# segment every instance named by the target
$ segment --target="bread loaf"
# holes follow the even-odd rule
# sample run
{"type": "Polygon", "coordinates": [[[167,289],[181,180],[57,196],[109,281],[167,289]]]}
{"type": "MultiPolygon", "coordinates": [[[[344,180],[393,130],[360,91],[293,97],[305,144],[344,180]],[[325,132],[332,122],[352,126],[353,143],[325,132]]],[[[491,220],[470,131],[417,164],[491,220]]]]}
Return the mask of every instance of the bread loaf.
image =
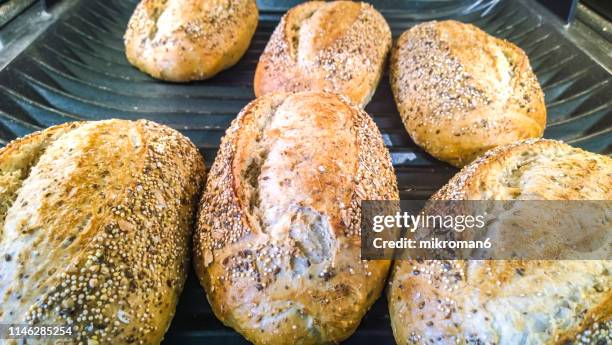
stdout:
{"type": "Polygon", "coordinates": [[[259,96],[273,92],[326,91],[344,95],[354,103],[364,107],[370,100],[378,84],[391,43],[391,31],[383,16],[370,5],[365,3],[346,1],[311,1],[299,5],[289,10],[284,16],[272,35],[261,57],[256,70],[254,85],[255,95],[259,96]]]}
{"type": "MultiPolygon", "coordinates": [[[[204,166],[201,156],[190,141],[170,128],[146,121],[110,121],[70,123],[48,129],[14,141],[0,151],[0,324],[62,325],[71,327],[73,337],[62,344],[159,344],[172,318],[188,269],[189,245],[197,198],[204,176],[204,166]]],[[[49,344],[51,338],[31,339],[26,344],[49,344]]]]}
{"type": "Polygon", "coordinates": [[[374,123],[366,113],[332,94],[305,92],[294,94],[272,94],[257,99],[246,106],[227,131],[209,175],[194,239],[195,268],[215,314],[224,324],[235,329],[252,342],[258,344],[313,344],[336,343],[346,338],[355,330],[364,314],[380,294],[389,266],[389,261],[360,261],[360,204],[361,200],[398,199],[398,190],[389,155],[374,123]]]}
{"type": "Polygon", "coordinates": [[[126,55],[129,62],[139,69],[155,78],[168,81],[179,82],[207,79],[237,63],[247,49],[258,23],[258,11],[255,0],[142,0],[137,6],[129,22],[124,38],[126,55]]]}
{"type": "Polygon", "coordinates": [[[468,163],[489,149],[499,145],[508,144],[518,140],[542,136],[546,122],[546,112],[543,94],[525,53],[512,43],[491,36],[472,25],[449,20],[438,22],[429,22],[417,25],[402,34],[393,50],[390,65],[390,81],[395,100],[404,124],[413,141],[434,157],[460,167],[468,163]]]}
{"type": "MultiPolygon", "coordinates": [[[[612,260],[551,260],[429,261],[407,261],[396,261],[388,293],[389,306],[394,334],[398,344],[569,344],[604,344],[609,343],[612,313],[612,260]]],[[[433,200],[512,200],[519,199],[552,200],[612,200],[612,158],[583,151],[557,141],[532,139],[494,149],[465,168],[434,196],[433,200]]]]}

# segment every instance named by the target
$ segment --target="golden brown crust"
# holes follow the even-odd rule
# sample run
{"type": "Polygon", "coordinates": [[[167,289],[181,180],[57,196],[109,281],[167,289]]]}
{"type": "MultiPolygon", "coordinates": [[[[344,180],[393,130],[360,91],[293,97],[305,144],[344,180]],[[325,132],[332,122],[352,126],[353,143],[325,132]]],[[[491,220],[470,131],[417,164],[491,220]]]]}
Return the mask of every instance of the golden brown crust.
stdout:
{"type": "Polygon", "coordinates": [[[142,0],[136,8],[129,22],[124,38],[127,58],[135,67],[157,79],[178,82],[207,79],[237,63],[247,49],[258,23],[258,11],[255,0],[142,0]]]}
{"type": "Polygon", "coordinates": [[[325,91],[344,95],[354,103],[364,107],[370,100],[378,84],[388,51],[391,45],[391,31],[383,16],[369,4],[349,1],[335,1],[331,2],[313,1],[301,4],[289,10],[281,20],[271,37],[259,61],[255,74],[254,89],[256,97],[274,92],[325,91]]]}
{"type": "MultiPolygon", "coordinates": [[[[585,260],[467,261],[406,261],[395,262],[388,292],[390,314],[395,337],[399,344],[429,344],[432,340],[437,344],[506,344],[526,343],[543,344],[565,344],[567,340],[577,340],[588,345],[600,336],[610,339],[610,335],[600,334],[612,328],[610,303],[612,296],[612,262],[603,260],[585,260]]],[[[575,148],[557,141],[540,139],[531,139],[493,149],[461,171],[432,198],[436,200],[504,200],[525,199],[548,200],[612,200],[612,159],[575,148]]]]}
{"type": "Polygon", "coordinates": [[[472,25],[449,20],[423,23],[408,30],[401,35],[392,52],[390,67],[390,81],[395,100],[406,129],[414,141],[434,157],[460,167],[468,163],[491,148],[523,139],[542,136],[546,123],[546,112],[543,93],[529,64],[528,58],[522,50],[510,42],[493,37],[472,25]]]}
{"type": "Polygon", "coordinates": [[[76,336],[74,343],[92,341],[99,343],[159,343],[168,327],[187,273],[189,242],[197,196],[204,177],[203,161],[195,146],[187,139],[170,128],[146,121],[111,120],[107,121],[73,123],[51,128],[16,141],[0,152],[1,183],[4,188],[11,180],[19,185],[15,192],[1,195],[3,205],[10,205],[3,213],[0,237],[0,322],[7,323],[57,324],[74,326],[76,336]],[[22,160],[14,158],[25,153],[22,160]]]}
{"type": "Polygon", "coordinates": [[[610,171],[612,163],[610,157],[591,153],[562,143],[558,141],[546,139],[528,139],[492,149],[464,168],[431,198],[441,200],[511,200],[523,197],[535,197],[541,200],[612,200],[612,191],[610,184],[610,171]],[[542,188],[550,183],[551,188],[542,188]]]}
{"type": "Polygon", "coordinates": [[[228,129],[210,173],[202,200],[198,226],[194,239],[194,250],[196,271],[217,317],[256,344],[308,344],[333,343],[343,340],[352,333],[367,310],[379,295],[389,266],[389,261],[360,261],[360,200],[398,199],[398,192],[389,154],[375,125],[366,113],[331,94],[305,92],[294,94],[272,94],[259,98],[248,105],[228,129]]]}

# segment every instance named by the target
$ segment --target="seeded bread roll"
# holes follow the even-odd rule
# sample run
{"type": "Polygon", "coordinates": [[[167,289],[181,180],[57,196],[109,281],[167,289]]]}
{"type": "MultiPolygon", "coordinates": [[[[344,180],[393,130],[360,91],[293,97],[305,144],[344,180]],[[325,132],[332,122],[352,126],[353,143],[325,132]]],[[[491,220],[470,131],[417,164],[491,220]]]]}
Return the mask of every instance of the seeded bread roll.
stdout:
{"type": "Polygon", "coordinates": [[[259,98],[248,105],[228,129],[210,173],[202,200],[198,226],[194,239],[195,268],[215,314],[224,324],[235,329],[255,344],[319,344],[336,343],[346,338],[355,330],[364,314],[380,294],[389,268],[389,261],[360,261],[360,204],[362,200],[398,199],[397,185],[388,152],[374,123],[366,113],[332,94],[305,92],[294,94],[273,94],[259,98]]]}
{"type": "Polygon", "coordinates": [[[255,73],[254,88],[256,96],[275,92],[318,91],[326,91],[344,95],[354,103],[364,107],[370,100],[378,84],[391,43],[391,31],[383,16],[369,4],[359,2],[343,1],[324,2],[320,1],[311,1],[299,5],[289,10],[283,17],[271,37],[260,59],[255,73]]]}
{"type": "Polygon", "coordinates": [[[258,22],[258,11],[255,0],[142,0],[136,8],[129,22],[124,38],[126,55],[129,62],[139,69],[155,78],[175,82],[182,82],[207,79],[236,64],[248,48],[258,22]]]}
{"type": "MultiPolygon", "coordinates": [[[[608,344],[612,338],[610,331],[612,324],[612,261],[598,260],[521,260],[458,261],[396,261],[388,293],[388,298],[393,331],[398,344],[494,344],[503,345],[526,344],[588,344],[608,344]]],[[[587,152],[556,141],[531,139],[525,141],[493,149],[460,172],[434,196],[434,200],[612,200],[612,158],[587,152]]]]}
{"type": "MultiPolygon", "coordinates": [[[[188,269],[189,245],[197,198],[204,176],[204,166],[200,154],[190,141],[170,128],[146,121],[110,121],[71,123],[51,128],[14,141],[0,151],[0,324],[64,325],[72,327],[74,338],[61,344],[159,344],[172,318],[188,269]]],[[[50,338],[26,340],[26,344],[49,344],[50,338]]],[[[5,340],[10,344],[17,341],[5,340]]]]}
{"type": "Polygon", "coordinates": [[[518,47],[507,41],[493,37],[472,25],[449,20],[438,22],[428,22],[415,26],[402,34],[393,50],[390,65],[390,79],[392,91],[403,122],[413,141],[434,157],[460,167],[466,164],[493,147],[514,142],[518,140],[542,136],[546,123],[546,111],[543,93],[531,68],[526,54],[518,47]]]}

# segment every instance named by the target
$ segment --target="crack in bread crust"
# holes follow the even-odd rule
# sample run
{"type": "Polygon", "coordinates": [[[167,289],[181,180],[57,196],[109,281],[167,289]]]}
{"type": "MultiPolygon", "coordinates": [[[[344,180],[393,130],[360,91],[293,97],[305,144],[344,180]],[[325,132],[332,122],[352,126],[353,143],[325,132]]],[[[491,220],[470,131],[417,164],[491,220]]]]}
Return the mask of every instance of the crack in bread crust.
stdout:
{"type": "Polygon", "coordinates": [[[5,218],[8,210],[12,205],[16,198],[24,180],[29,176],[32,167],[36,165],[39,159],[49,145],[65,132],[70,130],[79,126],[78,122],[69,124],[53,127],[44,133],[36,132],[24,137],[11,142],[0,150],[0,184],[3,188],[0,191],[0,238],[2,238],[5,218]]]}

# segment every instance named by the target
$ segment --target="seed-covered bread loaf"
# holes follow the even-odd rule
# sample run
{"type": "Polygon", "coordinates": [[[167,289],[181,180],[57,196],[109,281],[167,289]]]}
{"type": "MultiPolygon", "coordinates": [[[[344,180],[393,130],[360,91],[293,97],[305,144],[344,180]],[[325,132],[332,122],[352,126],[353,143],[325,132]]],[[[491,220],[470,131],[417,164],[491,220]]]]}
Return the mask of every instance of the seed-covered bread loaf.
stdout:
{"type": "Polygon", "coordinates": [[[179,82],[208,79],[238,62],[247,49],[257,26],[258,20],[258,10],[255,0],[142,0],[137,6],[129,22],[124,38],[127,59],[134,66],[155,78],[168,81],[179,82]]]}
{"type": "Polygon", "coordinates": [[[210,173],[202,200],[198,226],[194,239],[195,268],[215,314],[225,324],[235,329],[252,342],[258,344],[313,344],[336,343],[346,338],[355,330],[364,314],[380,294],[389,268],[389,261],[361,261],[360,256],[360,216],[362,200],[398,200],[398,191],[390,157],[379,132],[371,118],[363,111],[332,94],[306,92],[294,94],[272,94],[256,99],[246,107],[228,129],[210,173]]]}
{"type": "Polygon", "coordinates": [[[470,162],[483,153],[496,146],[511,143],[518,140],[542,136],[546,123],[546,111],[543,93],[531,68],[526,54],[517,46],[507,41],[493,37],[472,25],[450,20],[419,24],[404,32],[399,38],[393,50],[390,65],[390,81],[395,100],[404,124],[413,141],[434,157],[460,167],[470,162]]]}
{"type": "MultiPolygon", "coordinates": [[[[72,123],[50,128],[17,140],[0,150],[0,324],[62,325],[71,327],[74,336],[62,344],[159,344],[169,325],[187,274],[191,231],[199,192],[204,178],[204,164],[199,152],[189,140],[170,128],[146,121],[110,121],[72,123]]],[[[45,338],[37,340],[30,338],[26,344],[49,344],[53,339],[45,338]]]]}
{"type": "Polygon", "coordinates": [[[254,89],[256,96],[277,92],[316,91],[326,91],[344,95],[354,103],[363,107],[369,102],[378,84],[388,52],[391,46],[391,31],[383,16],[370,5],[362,2],[342,1],[311,1],[299,5],[289,10],[283,17],[271,37],[259,61],[255,74],[254,89]]]}
{"type": "MultiPolygon", "coordinates": [[[[414,261],[396,261],[388,292],[389,307],[393,330],[398,344],[569,344],[607,344],[611,341],[612,315],[612,260],[566,260],[414,261]]],[[[612,200],[612,158],[587,152],[556,141],[531,139],[491,150],[459,173],[432,198],[439,200],[612,200]]]]}

